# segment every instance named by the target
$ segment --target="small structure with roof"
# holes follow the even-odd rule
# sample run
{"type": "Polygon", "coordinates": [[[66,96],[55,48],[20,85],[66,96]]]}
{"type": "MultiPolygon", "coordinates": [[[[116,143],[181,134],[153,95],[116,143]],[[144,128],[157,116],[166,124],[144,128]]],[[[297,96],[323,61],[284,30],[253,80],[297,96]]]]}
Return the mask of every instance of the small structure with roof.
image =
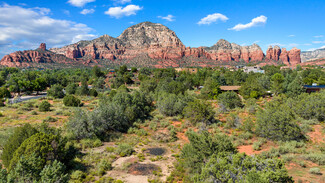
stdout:
{"type": "Polygon", "coordinates": [[[325,85],[318,85],[315,83],[311,84],[313,85],[304,85],[303,88],[305,88],[307,93],[319,92],[321,90],[325,89],[325,85]]]}
{"type": "Polygon", "coordinates": [[[260,73],[264,74],[266,72],[263,70],[258,66],[245,66],[243,69],[244,72],[247,73],[253,72],[254,73],[260,73]]]}
{"type": "Polygon", "coordinates": [[[238,93],[240,88],[242,87],[240,86],[220,86],[220,90],[224,92],[229,91],[233,91],[237,93],[238,93]]]}

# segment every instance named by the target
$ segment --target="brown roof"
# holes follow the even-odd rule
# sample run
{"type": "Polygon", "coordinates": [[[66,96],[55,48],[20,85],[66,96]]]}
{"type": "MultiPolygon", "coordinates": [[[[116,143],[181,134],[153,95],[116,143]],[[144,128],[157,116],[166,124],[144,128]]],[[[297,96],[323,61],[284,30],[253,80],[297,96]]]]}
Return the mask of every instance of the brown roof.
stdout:
{"type": "Polygon", "coordinates": [[[241,86],[220,86],[220,89],[224,91],[235,91],[239,90],[241,86]]]}

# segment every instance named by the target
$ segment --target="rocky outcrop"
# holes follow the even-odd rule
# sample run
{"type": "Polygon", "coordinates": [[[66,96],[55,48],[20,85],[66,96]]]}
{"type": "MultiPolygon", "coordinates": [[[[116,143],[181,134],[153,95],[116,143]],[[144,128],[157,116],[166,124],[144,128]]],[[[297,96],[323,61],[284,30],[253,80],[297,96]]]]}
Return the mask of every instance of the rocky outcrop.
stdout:
{"type": "Polygon", "coordinates": [[[227,62],[234,61],[238,62],[242,60],[246,62],[255,61],[262,61],[264,58],[264,54],[260,47],[256,44],[254,44],[250,46],[240,46],[234,43],[230,43],[224,39],[220,39],[216,44],[211,47],[206,48],[204,49],[208,52],[207,53],[211,59],[223,62],[227,62]]]}
{"type": "Polygon", "coordinates": [[[294,66],[301,63],[300,53],[300,49],[295,48],[295,47],[289,51],[286,50],[286,48],[282,48],[282,51],[279,46],[274,46],[274,48],[271,46],[270,45],[266,52],[266,55],[265,60],[268,61],[282,61],[283,63],[284,64],[290,66],[294,66]]]}
{"type": "MultiPolygon", "coordinates": [[[[287,64],[298,64],[300,57],[297,55],[300,50],[294,49],[288,52],[284,49],[281,51],[280,47],[276,46],[268,49],[265,56],[260,47],[256,44],[249,46],[243,46],[221,39],[214,45],[210,47],[201,47],[197,48],[185,47],[184,45],[174,32],[162,24],[157,24],[149,22],[144,22],[127,28],[121,35],[116,38],[106,35],[100,37],[89,41],[80,41],[74,44],[68,45],[61,48],[56,48],[46,49],[46,46],[43,42],[38,49],[30,51],[18,52],[5,56],[0,63],[2,65],[19,66],[23,66],[22,63],[55,63],[76,62],[88,64],[96,63],[100,63],[104,60],[114,63],[125,61],[128,63],[144,58],[148,59],[152,62],[159,60],[159,63],[166,62],[173,63],[164,65],[173,66],[177,65],[178,61],[185,62],[184,59],[190,59],[193,64],[193,59],[199,62],[197,65],[208,65],[224,63],[241,62],[253,62],[274,60],[277,61],[282,60],[287,64]]],[[[150,61],[146,61],[151,65],[150,61]]]]}
{"type": "Polygon", "coordinates": [[[319,49],[312,51],[305,51],[301,53],[301,61],[304,62],[308,62],[318,60],[324,58],[325,58],[325,48],[321,49],[319,49]]]}
{"type": "Polygon", "coordinates": [[[38,49],[34,50],[18,51],[5,56],[1,59],[0,64],[5,66],[12,67],[27,67],[32,65],[30,64],[50,63],[68,63],[72,61],[66,57],[62,55],[56,54],[46,50],[46,45],[45,43],[41,43],[40,47],[38,49]]]}

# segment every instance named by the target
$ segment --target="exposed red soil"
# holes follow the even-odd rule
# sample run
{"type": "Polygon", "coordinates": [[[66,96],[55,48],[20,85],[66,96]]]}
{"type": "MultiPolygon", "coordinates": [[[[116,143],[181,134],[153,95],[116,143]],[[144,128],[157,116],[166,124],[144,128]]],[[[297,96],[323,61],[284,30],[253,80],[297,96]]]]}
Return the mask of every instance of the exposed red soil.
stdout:
{"type": "Polygon", "coordinates": [[[317,143],[323,143],[324,141],[322,137],[323,137],[322,132],[321,133],[322,126],[320,125],[315,125],[314,127],[314,131],[307,134],[310,138],[311,138],[312,142],[317,143]]]}

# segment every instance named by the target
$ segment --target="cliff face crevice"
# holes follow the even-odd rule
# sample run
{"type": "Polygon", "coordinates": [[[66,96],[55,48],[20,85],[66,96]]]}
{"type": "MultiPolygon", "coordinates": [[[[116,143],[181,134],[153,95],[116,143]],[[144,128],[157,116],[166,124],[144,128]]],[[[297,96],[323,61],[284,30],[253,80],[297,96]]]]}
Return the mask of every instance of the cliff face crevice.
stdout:
{"type": "Polygon", "coordinates": [[[79,63],[89,63],[91,62],[98,63],[102,60],[118,61],[121,60],[133,60],[144,55],[154,60],[166,60],[166,62],[180,60],[186,57],[213,61],[216,63],[226,63],[243,61],[247,62],[266,61],[281,61],[288,65],[295,65],[300,63],[300,50],[295,48],[289,51],[284,48],[281,50],[279,46],[269,47],[265,55],[257,43],[250,46],[241,46],[234,43],[230,43],[224,39],[220,39],[216,44],[210,47],[203,47],[195,48],[185,47],[184,45],[174,32],[167,27],[161,24],[157,24],[149,22],[144,22],[127,28],[121,35],[116,38],[106,35],[100,37],[89,41],[80,41],[74,44],[68,45],[61,48],[56,48],[46,49],[46,45],[42,43],[39,48],[35,50],[15,52],[5,56],[0,62],[1,65],[12,66],[25,66],[29,63],[63,63],[83,60],[79,63]]]}

